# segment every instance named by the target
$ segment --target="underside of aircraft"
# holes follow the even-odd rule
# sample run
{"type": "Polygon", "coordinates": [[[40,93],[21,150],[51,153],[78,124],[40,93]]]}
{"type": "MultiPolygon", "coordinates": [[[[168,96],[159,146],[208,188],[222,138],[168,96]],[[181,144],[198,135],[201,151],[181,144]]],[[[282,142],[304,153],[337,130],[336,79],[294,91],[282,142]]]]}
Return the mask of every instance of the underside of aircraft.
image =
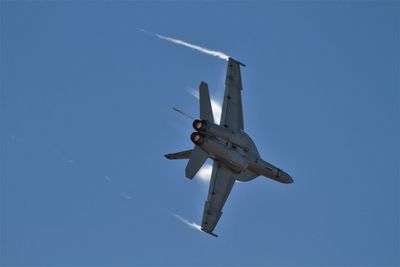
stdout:
{"type": "Polygon", "coordinates": [[[213,160],[213,165],[208,195],[207,199],[205,203],[201,228],[205,232],[214,236],[218,236],[213,232],[222,214],[222,209],[227,199],[236,180],[244,182],[249,181],[259,176],[264,176],[279,182],[287,184],[293,183],[293,179],[284,171],[263,160],[260,156],[256,146],[250,137],[245,133],[244,128],[241,93],[242,89],[241,71],[239,66],[245,66],[244,64],[230,57],[228,63],[225,85],[225,91],[220,124],[215,123],[212,110],[208,86],[205,82],[201,82],[199,88],[200,118],[193,121],[192,125],[195,131],[191,135],[191,139],[195,146],[193,149],[166,155],[164,156],[169,159],[189,159],[188,163],[185,169],[185,176],[191,180],[203,165],[208,158],[213,160]]]}

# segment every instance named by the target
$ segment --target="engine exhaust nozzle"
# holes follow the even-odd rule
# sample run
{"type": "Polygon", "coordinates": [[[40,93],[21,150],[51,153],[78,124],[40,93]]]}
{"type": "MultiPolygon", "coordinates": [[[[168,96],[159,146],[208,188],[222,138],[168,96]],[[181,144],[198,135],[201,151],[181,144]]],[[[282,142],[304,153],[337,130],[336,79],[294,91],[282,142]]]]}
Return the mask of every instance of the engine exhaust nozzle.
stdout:
{"type": "Polygon", "coordinates": [[[205,142],[205,138],[204,135],[198,132],[193,132],[191,135],[191,141],[197,145],[201,145],[205,142]]]}
{"type": "Polygon", "coordinates": [[[198,131],[206,131],[207,129],[207,122],[204,120],[194,120],[192,125],[195,130],[198,131]]]}

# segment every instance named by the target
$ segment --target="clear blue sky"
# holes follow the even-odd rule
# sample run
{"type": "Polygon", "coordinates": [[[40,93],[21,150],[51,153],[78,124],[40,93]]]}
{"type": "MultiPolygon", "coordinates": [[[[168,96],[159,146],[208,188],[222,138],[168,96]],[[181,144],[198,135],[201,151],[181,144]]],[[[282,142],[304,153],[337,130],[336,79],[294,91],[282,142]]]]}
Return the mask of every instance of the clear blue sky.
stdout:
{"type": "Polygon", "coordinates": [[[165,265],[329,265],[399,265],[399,1],[265,2],[179,2],[13,1],[1,1],[1,265],[165,265]],[[190,181],[184,177],[185,161],[167,161],[162,154],[190,148],[191,122],[170,109],[175,105],[194,115],[198,114],[198,101],[188,92],[203,80],[209,83],[212,95],[219,99],[223,95],[226,61],[143,34],[138,28],[178,38],[229,54],[249,65],[242,70],[245,128],[257,144],[263,158],[287,171],[296,181],[291,185],[284,185],[262,177],[248,183],[236,184],[224,209],[224,214],[216,230],[220,237],[216,238],[192,229],[170,214],[178,214],[192,222],[200,223],[208,185],[198,180],[190,181]]]}

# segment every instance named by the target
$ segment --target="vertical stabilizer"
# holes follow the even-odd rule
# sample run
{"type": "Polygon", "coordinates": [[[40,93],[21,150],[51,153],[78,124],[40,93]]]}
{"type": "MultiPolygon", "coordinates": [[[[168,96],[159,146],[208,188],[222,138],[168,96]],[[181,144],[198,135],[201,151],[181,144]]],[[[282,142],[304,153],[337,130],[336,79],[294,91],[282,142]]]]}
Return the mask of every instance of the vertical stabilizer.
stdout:
{"type": "Polygon", "coordinates": [[[206,120],[211,122],[214,123],[214,121],[211,103],[210,98],[209,91],[207,83],[206,83],[202,81],[200,84],[199,89],[200,113],[200,119],[202,120],[206,120]]]}

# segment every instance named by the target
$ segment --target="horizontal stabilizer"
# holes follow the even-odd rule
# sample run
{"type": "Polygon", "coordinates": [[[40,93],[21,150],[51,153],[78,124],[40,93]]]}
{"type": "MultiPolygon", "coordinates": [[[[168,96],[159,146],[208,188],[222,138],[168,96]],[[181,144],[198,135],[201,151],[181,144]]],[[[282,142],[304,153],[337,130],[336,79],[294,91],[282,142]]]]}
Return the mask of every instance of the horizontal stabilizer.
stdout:
{"type": "Polygon", "coordinates": [[[189,159],[191,157],[192,153],[193,150],[188,150],[179,152],[175,153],[172,153],[164,155],[167,159],[173,160],[178,159],[189,159]]]}

